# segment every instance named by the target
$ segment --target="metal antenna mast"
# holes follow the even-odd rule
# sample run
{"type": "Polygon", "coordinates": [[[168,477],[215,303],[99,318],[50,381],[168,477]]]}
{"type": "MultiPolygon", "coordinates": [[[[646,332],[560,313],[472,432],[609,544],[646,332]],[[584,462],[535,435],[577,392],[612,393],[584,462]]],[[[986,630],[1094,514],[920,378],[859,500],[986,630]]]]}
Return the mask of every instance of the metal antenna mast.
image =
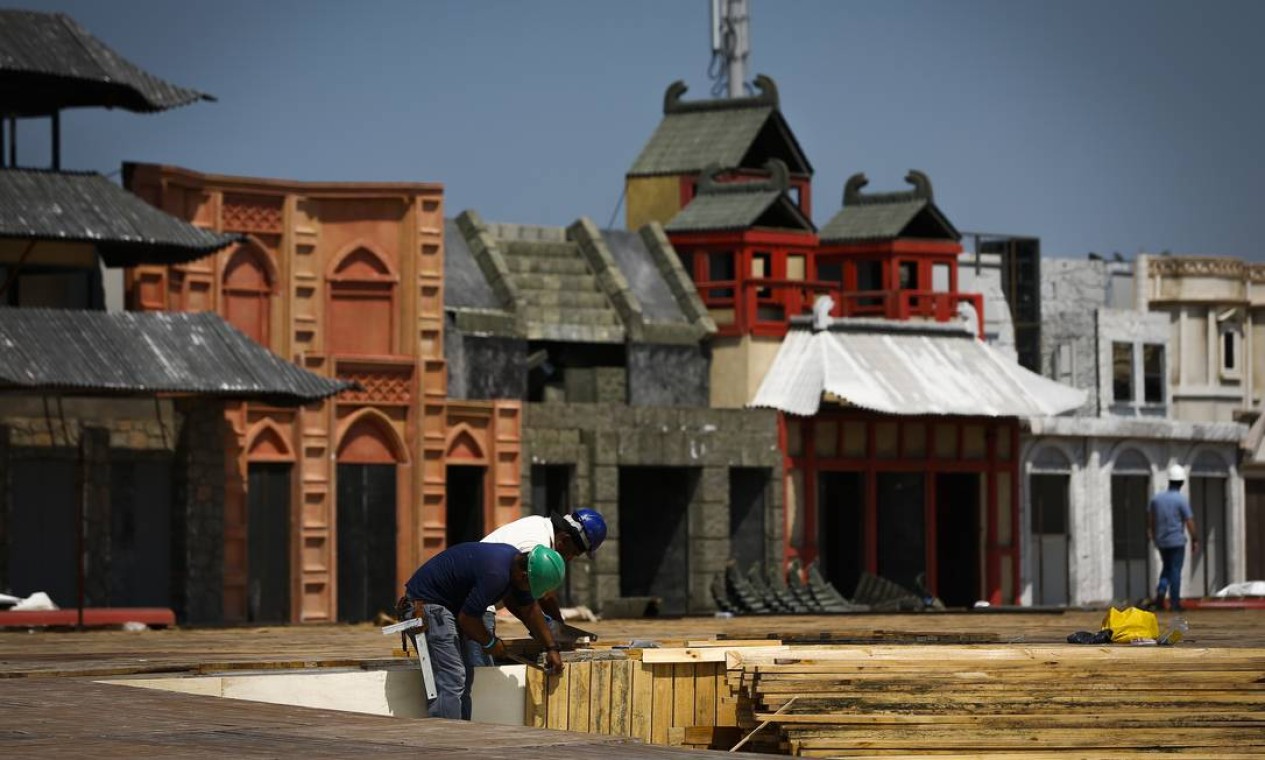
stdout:
{"type": "Polygon", "coordinates": [[[717,98],[724,94],[732,98],[741,97],[747,94],[747,62],[750,50],[748,25],[749,21],[748,0],[711,0],[711,34],[712,60],[709,75],[714,81],[712,95],[717,98]]]}

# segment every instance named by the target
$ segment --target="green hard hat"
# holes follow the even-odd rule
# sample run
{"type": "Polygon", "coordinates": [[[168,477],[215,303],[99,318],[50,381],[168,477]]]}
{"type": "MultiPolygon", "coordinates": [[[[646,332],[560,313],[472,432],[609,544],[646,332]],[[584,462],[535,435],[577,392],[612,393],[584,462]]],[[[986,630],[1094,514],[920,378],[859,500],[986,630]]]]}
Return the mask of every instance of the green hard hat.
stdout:
{"type": "Polygon", "coordinates": [[[565,575],[565,563],[561,555],[555,550],[543,545],[537,545],[528,554],[527,571],[531,597],[538,599],[561,585],[565,575]]]}

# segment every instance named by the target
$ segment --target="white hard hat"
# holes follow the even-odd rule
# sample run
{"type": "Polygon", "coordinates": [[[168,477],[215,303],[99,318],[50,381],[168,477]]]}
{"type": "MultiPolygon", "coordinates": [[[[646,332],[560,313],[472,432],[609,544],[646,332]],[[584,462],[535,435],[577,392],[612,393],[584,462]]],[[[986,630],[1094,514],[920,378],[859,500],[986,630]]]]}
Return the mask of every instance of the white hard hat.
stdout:
{"type": "Polygon", "coordinates": [[[1184,482],[1186,479],[1186,473],[1184,468],[1178,464],[1173,464],[1168,471],[1168,478],[1170,482],[1184,482]]]}

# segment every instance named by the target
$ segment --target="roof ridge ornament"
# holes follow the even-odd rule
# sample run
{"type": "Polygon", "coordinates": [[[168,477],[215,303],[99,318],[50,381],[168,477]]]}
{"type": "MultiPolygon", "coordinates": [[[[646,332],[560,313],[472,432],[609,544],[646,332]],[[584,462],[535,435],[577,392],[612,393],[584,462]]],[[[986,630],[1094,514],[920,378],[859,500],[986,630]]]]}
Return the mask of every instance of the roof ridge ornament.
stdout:
{"type": "Polygon", "coordinates": [[[763,168],[769,172],[770,177],[757,181],[720,182],[717,178],[721,173],[732,170],[713,162],[701,172],[697,195],[710,195],[732,193],[745,193],[775,191],[784,192],[790,188],[789,169],[784,161],[775,158],[767,161],[763,168]]]}
{"type": "Polygon", "coordinates": [[[665,115],[670,114],[714,110],[726,110],[756,107],[766,107],[779,108],[780,98],[777,86],[772,78],[763,74],[758,74],[752,83],[759,92],[757,95],[739,98],[728,98],[683,102],[682,97],[689,89],[683,80],[677,80],[670,84],[664,93],[663,111],[665,115]]]}
{"type": "Polygon", "coordinates": [[[933,202],[933,191],[929,177],[922,171],[910,169],[905,178],[907,183],[913,186],[912,190],[862,195],[862,189],[870,183],[865,173],[857,173],[849,177],[845,184],[843,196],[843,206],[875,204],[883,204],[923,200],[929,202],[933,202]]]}

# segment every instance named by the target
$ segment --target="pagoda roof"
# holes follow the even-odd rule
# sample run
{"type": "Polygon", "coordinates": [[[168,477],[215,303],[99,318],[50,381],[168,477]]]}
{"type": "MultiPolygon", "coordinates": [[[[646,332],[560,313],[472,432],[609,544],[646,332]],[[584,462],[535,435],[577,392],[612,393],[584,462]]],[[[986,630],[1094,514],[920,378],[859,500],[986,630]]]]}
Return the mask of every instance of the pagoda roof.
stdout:
{"type": "Polygon", "coordinates": [[[726,168],[757,168],[771,158],[783,160],[793,173],[811,175],[813,170],[780,111],[777,87],[771,78],[760,74],[754,82],[761,94],[751,97],[682,102],[681,97],[687,90],[686,84],[678,80],[668,87],[664,99],[664,117],[628,172],[630,177],[697,173],[713,164],[726,168]]]}
{"type": "Polygon", "coordinates": [[[864,173],[859,173],[850,177],[845,186],[843,208],[821,229],[820,240],[823,244],[863,242],[909,238],[960,241],[961,235],[935,204],[930,181],[924,173],[912,169],[905,178],[915,188],[910,191],[862,194],[861,189],[869,183],[864,173]]]}
{"type": "Polygon", "coordinates": [[[95,107],[120,108],[135,112],[155,112],[185,105],[201,100],[215,100],[210,95],[164,81],[128,61],[65,14],[6,9],[0,11],[0,107],[7,116],[42,116],[70,107],[95,107]]]}
{"type": "Polygon", "coordinates": [[[203,257],[240,240],[238,235],[221,234],[197,227],[164,212],[98,174],[24,169],[1,169],[0,174],[0,239],[9,239],[88,244],[94,247],[107,266],[120,267],[141,264],[167,264],[182,263],[203,257]]]}
{"type": "Polygon", "coordinates": [[[664,227],[668,233],[731,231],[760,228],[812,233],[815,229],[812,222],[788,196],[788,168],[780,161],[774,158],[765,165],[771,176],[764,181],[744,181],[718,182],[715,177],[723,171],[715,165],[705,170],[696,196],[664,227]]]}

